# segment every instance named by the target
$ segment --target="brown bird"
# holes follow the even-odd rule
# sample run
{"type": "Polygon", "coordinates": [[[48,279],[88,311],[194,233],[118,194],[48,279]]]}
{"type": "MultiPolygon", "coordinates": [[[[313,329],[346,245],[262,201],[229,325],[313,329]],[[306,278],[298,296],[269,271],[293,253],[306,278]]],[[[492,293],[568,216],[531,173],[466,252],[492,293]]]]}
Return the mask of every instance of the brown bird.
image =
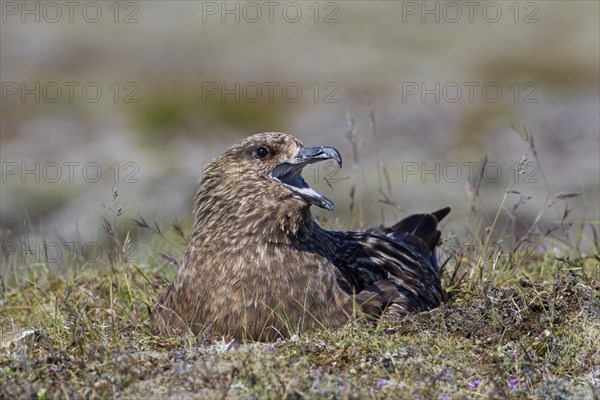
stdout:
{"type": "Polygon", "coordinates": [[[151,316],[151,329],[155,334],[168,335],[202,332],[244,340],[272,340],[318,327],[339,327],[352,318],[363,316],[376,320],[383,313],[398,315],[434,309],[444,297],[434,250],[441,236],[436,225],[451,209],[445,208],[430,214],[420,214],[409,216],[390,228],[380,228],[364,232],[334,232],[323,229],[314,220],[310,212],[311,204],[332,211],[333,203],[306,184],[301,175],[303,166],[332,158],[342,166],[341,154],[333,147],[306,147],[297,139],[284,133],[260,133],[245,139],[216,158],[206,170],[194,201],[194,223],[192,235],[182,264],[174,281],[160,298],[151,316]]]}

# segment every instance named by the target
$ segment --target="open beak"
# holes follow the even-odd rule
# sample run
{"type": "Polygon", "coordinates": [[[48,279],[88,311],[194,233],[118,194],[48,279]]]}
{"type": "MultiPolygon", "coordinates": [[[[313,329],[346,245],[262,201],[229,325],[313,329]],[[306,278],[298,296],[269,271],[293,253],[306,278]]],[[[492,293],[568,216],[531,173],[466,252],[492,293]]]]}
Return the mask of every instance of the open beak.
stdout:
{"type": "Polygon", "coordinates": [[[300,175],[304,166],[325,160],[332,159],[336,160],[339,166],[342,167],[342,159],[338,150],[332,147],[326,146],[320,147],[304,147],[299,150],[297,155],[292,159],[275,167],[269,176],[282,184],[293,192],[295,196],[302,199],[308,203],[331,211],[335,208],[333,202],[317,192],[308,185],[300,175]]]}

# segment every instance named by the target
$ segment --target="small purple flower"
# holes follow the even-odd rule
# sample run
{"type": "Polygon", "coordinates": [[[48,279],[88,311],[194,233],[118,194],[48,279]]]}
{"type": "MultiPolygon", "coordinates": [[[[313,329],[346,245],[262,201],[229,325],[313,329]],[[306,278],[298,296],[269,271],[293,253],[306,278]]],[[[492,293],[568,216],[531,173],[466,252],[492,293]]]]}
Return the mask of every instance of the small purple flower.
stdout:
{"type": "Polygon", "coordinates": [[[451,396],[447,395],[445,395],[441,397],[440,400],[451,400],[451,396]]]}
{"type": "Polygon", "coordinates": [[[479,380],[475,380],[473,381],[469,381],[468,383],[468,387],[471,388],[477,388],[481,385],[481,381],[479,380]]]}
{"type": "Polygon", "coordinates": [[[270,345],[266,345],[264,349],[265,349],[266,352],[272,352],[276,350],[276,346],[272,344],[268,344],[270,345]]]}
{"type": "Polygon", "coordinates": [[[382,379],[378,381],[375,387],[376,390],[381,390],[387,383],[388,385],[388,381],[384,379],[382,379]]]}
{"type": "Polygon", "coordinates": [[[511,389],[515,389],[517,387],[518,383],[516,378],[510,378],[512,379],[508,380],[508,387],[511,389]]]}

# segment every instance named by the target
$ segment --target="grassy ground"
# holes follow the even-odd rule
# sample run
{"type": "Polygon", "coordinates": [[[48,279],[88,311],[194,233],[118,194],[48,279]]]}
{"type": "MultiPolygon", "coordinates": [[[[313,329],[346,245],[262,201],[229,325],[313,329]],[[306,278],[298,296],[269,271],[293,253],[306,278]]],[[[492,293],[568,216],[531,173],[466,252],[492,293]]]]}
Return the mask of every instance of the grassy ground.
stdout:
{"type": "Polygon", "coordinates": [[[600,391],[600,278],[598,254],[579,258],[541,254],[494,251],[489,257],[453,257],[445,266],[445,285],[449,290],[447,302],[441,308],[376,327],[352,323],[341,330],[311,332],[271,344],[238,344],[208,338],[164,339],[151,336],[147,324],[149,310],[174,273],[174,267],[165,267],[164,258],[150,258],[148,263],[138,264],[123,261],[77,265],[69,274],[53,274],[35,265],[24,274],[4,274],[6,290],[0,310],[2,342],[0,349],[0,398],[165,398],[421,398],[425,399],[476,398],[598,398],[600,391]]]}
{"type": "MultiPolygon", "coordinates": [[[[95,262],[76,256],[57,269],[27,257],[3,256],[0,317],[0,398],[249,398],[397,398],[418,399],[509,398],[600,398],[600,263],[597,231],[593,224],[583,223],[574,238],[569,238],[569,209],[566,205],[556,226],[544,231],[536,223],[524,233],[511,232],[519,205],[503,206],[497,215],[486,218],[478,213],[478,182],[469,189],[471,209],[461,243],[451,232],[446,232],[439,256],[444,265],[443,278],[448,300],[436,310],[373,326],[354,322],[341,329],[304,333],[272,344],[227,342],[216,338],[163,339],[149,334],[148,319],[153,304],[172,279],[185,249],[187,230],[174,224],[168,230],[140,219],[137,228],[150,234],[145,236],[132,231],[136,242],[143,242],[149,256],[141,262],[131,260],[131,255],[140,251],[128,234],[119,236],[116,226],[122,212],[116,192],[113,205],[114,221],[104,221],[109,244],[115,251],[95,262]]],[[[562,193],[548,199],[547,208],[556,208],[577,194],[562,193]]]]}

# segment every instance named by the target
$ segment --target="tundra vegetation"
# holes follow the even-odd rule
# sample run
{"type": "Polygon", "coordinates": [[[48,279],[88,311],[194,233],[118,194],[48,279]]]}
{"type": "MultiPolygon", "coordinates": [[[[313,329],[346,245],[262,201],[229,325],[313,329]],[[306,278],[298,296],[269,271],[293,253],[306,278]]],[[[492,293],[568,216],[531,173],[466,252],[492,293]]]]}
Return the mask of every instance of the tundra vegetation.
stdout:
{"type": "MultiPolygon", "coordinates": [[[[443,241],[438,252],[447,299],[442,306],[432,311],[408,316],[398,321],[383,321],[376,325],[354,321],[337,330],[320,329],[271,343],[243,343],[200,335],[167,339],[151,335],[147,319],[157,299],[173,278],[184,253],[191,228],[189,222],[164,224],[141,217],[126,219],[117,189],[113,192],[112,203],[107,207],[114,217],[104,220],[102,249],[111,249],[93,260],[67,248],[62,262],[54,266],[30,252],[3,252],[0,318],[0,398],[288,398],[388,398],[429,399],[494,398],[600,398],[600,283],[598,222],[584,218],[574,222],[571,205],[583,203],[578,193],[549,193],[545,204],[531,226],[518,228],[519,206],[528,201],[527,193],[517,193],[509,186],[495,215],[484,215],[481,205],[481,180],[474,179],[467,188],[468,216],[450,216],[465,219],[463,232],[443,231],[443,241]],[[558,216],[555,224],[543,226],[539,221],[546,212],[558,216]]],[[[362,207],[395,207],[385,193],[394,180],[383,162],[378,162],[379,193],[372,194],[369,204],[354,196],[360,192],[361,179],[350,195],[355,215],[362,215],[362,207]]],[[[531,133],[517,128],[533,158],[539,162],[531,133]]],[[[359,151],[356,133],[350,124],[347,136],[357,155],[359,151]]],[[[344,224],[336,220],[320,222],[331,228],[345,228],[344,224]]]]}

